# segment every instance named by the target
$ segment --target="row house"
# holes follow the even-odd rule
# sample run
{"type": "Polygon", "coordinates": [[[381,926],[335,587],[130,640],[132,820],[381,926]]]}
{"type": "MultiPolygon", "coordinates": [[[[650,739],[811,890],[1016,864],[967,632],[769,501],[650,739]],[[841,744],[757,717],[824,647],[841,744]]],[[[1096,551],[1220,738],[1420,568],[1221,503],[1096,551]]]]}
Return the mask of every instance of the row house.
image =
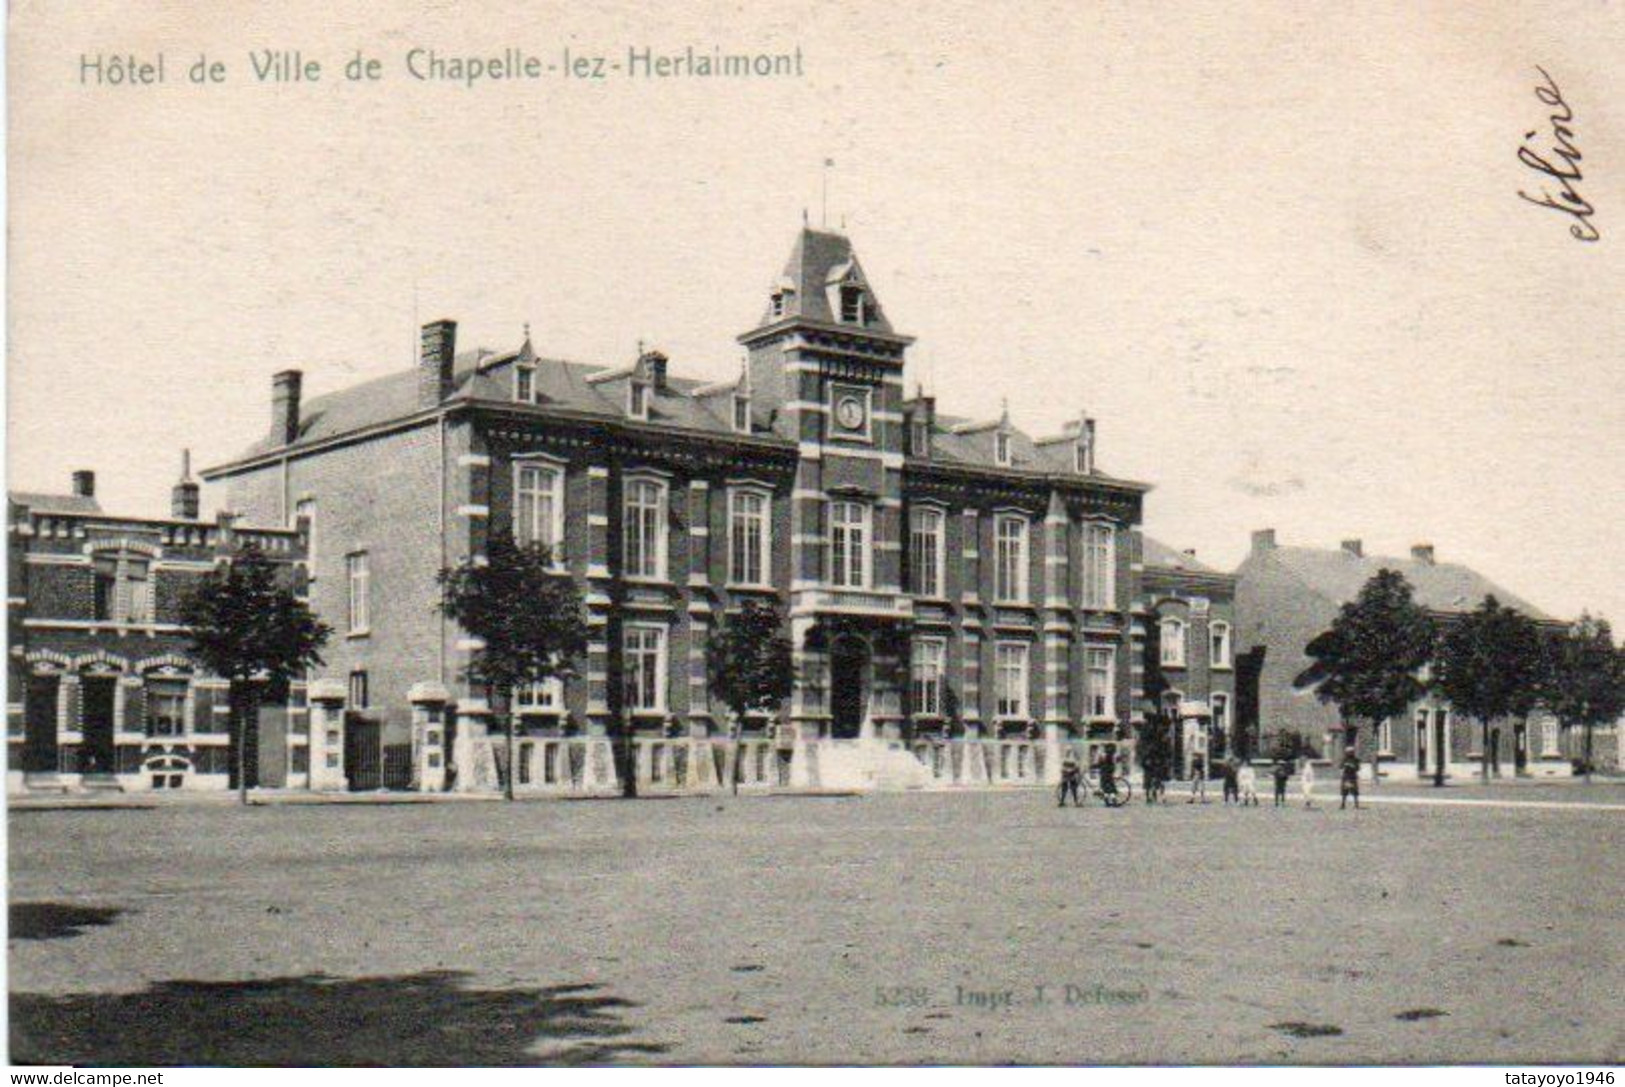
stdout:
{"type": "Polygon", "coordinates": [[[1179,551],[1146,536],[1143,546],[1142,590],[1146,625],[1144,694],[1148,705],[1155,705],[1169,728],[1175,776],[1188,777],[1199,755],[1210,772],[1219,757],[1251,754],[1239,697],[1250,689],[1237,678],[1247,676],[1246,659],[1236,652],[1236,578],[1197,561],[1194,551],[1179,551]]]}
{"type": "Polygon", "coordinates": [[[378,723],[380,745],[409,761],[419,788],[488,786],[494,754],[483,738],[487,714],[511,709],[521,722],[520,786],[574,788],[612,785],[607,737],[635,734],[638,773],[650,785],[716,781],[710,740],[725,732],[725,716],[706,694],[705,646],[719,620],[751,598],[779,604],[797,658],[795,692],[778,716],[750,723],[746,780],[826,785],[1037,780],[1053,775],[1060,745],[1121,743],[1142,691],[1138,530],[1146,485],[1112,477],[1098,467],[1095,422],[1081,413],[1057,435],[1032,437],[1002,413],[978,420],[939,413],[933,397],[904,391],[906,336],[895,330],[846,236],[804,228],[748,333],[737,377],[706,383],[675,375],[663,353],[642,347],[627,366],[596,366],[545,356],[526,331],[517,347],[458,351],[455,321],[424,325],[418,366],[304,402],[300,370],[274,377],[271,433],[237,458],[204,473],[226,489],[228,507],[255,521],[310,523],[310,600],[337,629],[323,680],[378,723]],[[438,571],[482,553],[493,530],[550,546],[559,570],[579,583],[593,636],[578,680],[517,693],[513,707],[494,707],[464,676],[476,644],[436,611],[438,571]]]}
{"type": "MultiPolygon", "coordinates": [[[[1356,598],[1364,584],[1382,568],[1401,573],[1413,588],[1415,601],[1441,623],[1448,623],[1479,606],[1490,595],[1553,631],[1563,624],[1463,564],[1439,561],[1432,545],[1419,544],[1405,557],[1367,555],[1361,539],[1344,540],[1336,550],[1279,545],[1273,529],[1254,532],[1250,552],[1235,574],[1240,643],[1262,659],[1257,679],[1258,719],[1266,752],[1275,737],[1292,732],[1317,755],[1335,762],[1345,741],[1338,709],[1294,684],[1310,663],[1304,647],[1331,624],[1343,604],[1356,598]]],[[[1375,755],[1386,778],[1429,779],[1441,770],[1447,778],[1480,775],[1485,755],[1480,725],[1457,713],[1438,693],[1430,693],[1402,714],[1356,736],[1357,752],[1367,766],[1375,755]]],[[[1523,720],[1495,724],[1490,731],[1488,758],[1492,776],[1568,776],[1571,768],[1555,716],[1538,712],[1523,720]]]]}
{"type": "MultiPolygon", "coordinates": [[[[8,791],[65,790],[227,789],[237,781],[225,680],[205,674],[189,657],[187,631],[180,623],[181,600],[192,585],[244,544],[252,543],[297,580],[305,545],[297,528],[248,526],[223,515],[212,522],[199,519],[199,486],[184,466],[168,519],[114,515],[100,508],[92,471],[76,471],[70,494],[9,492],[8,620],[9,624],[8,791]]],[[[251,735],[247,764],[251,784],[304,786],[309,771],[303,684],[294,684],[261,707],[260,729],[251,735]]]]}

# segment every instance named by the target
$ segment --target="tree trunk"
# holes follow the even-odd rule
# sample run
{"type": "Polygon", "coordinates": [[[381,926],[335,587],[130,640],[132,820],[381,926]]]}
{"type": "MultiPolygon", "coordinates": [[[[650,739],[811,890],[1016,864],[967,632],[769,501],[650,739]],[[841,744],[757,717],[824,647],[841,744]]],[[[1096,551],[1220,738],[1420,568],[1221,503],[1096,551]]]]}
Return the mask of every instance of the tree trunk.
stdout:
{"type": "Polygon", "coordinates": [[[1487,785],[1490,781],[1490,749],[1489,745],[1490,729],[1490,720],[1486,718],[1481,725],[1481,774],[1483,782],[1487,785]]]}
{"type": "Polygon", "coordinates": [[[247,766],[246,749],[248,718],[246,704],[246,692],[239,681],[231,681],[228,698],[235,737],[239,801],[242,806],[248,806],[247,766]]]}
{"type": "Polygon", "coordinates": [[[740,758],[742,735],[742,723],[743,715],[735,710],[732,715],[732,737],[730,759],[730,770],[731,792],[733,796],[737,796],[740,782],[740,758]]]}
{"type": "Polygon", "coordinates": [[[515,785],[517,778],[517,741],[514,709],[511,700],[505,718],[506,747],[507,751],[507,770],[504,793],[505,799],[512,802],[515,798],[515,785]]]}
{"type": "Polygon", "coordinates": [[[636,776],[637,771],[633,730],[629,721],[623,721],[620,725],[620,743],[615,746],[620,750],[621,774],[621,794],[623,799],[636,799],[638,795],[636,776]]]}
{"type": "Polygon", "coordinates": [[[1440,788],[1444,787],[1445,768],[1448,757],[1448,727],[1437,722],[1437,711],[1428,726],[1433,732],[1432,754],[1434,761],[1434,787],[1440,788]]]}
{"type": "MultiPolygon", "coordinates": [[[[1592,747],[1593,725],[1592,721],[1586,721],[1583,726],[1584,730],[1584,764],[1583,779],[1588,786],[1591,782],[1592,766],[1592,747]]],[[[1619,732],[1618,726],[1615,734],[1619,732]]]]}

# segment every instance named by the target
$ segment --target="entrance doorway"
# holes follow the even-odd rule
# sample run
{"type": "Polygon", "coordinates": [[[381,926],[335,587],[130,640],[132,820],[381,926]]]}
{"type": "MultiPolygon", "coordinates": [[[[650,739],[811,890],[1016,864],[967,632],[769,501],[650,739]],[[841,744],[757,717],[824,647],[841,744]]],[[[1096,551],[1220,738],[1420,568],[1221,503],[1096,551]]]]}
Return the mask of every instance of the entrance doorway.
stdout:
{"type": "Polygon", "coordinates": [[[82,741],[80,763],[80,772],[88,774],[112,774],[114,770],[114,709],[116,677],[106,676],[82,677],[80,683],[82,706],[82,741]]]}
{"type": "Polygon", "coordinates": [[[350,711],[346,715],[344,736],[345,752],[344,756],[350,791],[377,791],[384,787],[381,721],[350,711]]]}
{"type": "Polygon", "coordinates": [[[855,636],[845,636],[836,641],[831,652],[830,684],[831,736],[837,739],[854,739],[860,737],[868,703],[867,676],[870,656],[867,643],[855,636]]]}
{"type": "Polygon", "coordinates": [[[58,753],[58,702],[60,679],[57,675],[30,675],[27,680],[25,703],[25,734],[22,769],[28,773],[54,773],[59,770],[58,753]]]}

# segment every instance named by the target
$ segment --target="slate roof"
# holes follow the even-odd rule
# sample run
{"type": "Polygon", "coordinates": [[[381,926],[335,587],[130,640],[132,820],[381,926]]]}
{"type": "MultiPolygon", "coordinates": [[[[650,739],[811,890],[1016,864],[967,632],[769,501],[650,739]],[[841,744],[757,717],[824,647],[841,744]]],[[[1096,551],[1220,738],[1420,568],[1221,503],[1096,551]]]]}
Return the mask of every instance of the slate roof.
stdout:
{"type": "Polygon", "coordinates": [[[1513,607],[1534,619],[1551,621],[1552,617],[1462,564],[1380,556],[1355,556],[1343,550],[1279,546],[1268,552],[1269,559],[1277,563],[1316,593],[1338,604],[1353,600],[1368,579],[1383,568],[1399,571],[1412,585],[1418,605],[1439,612],[1467,612],[1477,607],[1487,595],[1494,595],[1502,605],[1513,607]]]}
{"type": "MultiPolygon", "coordinates": [[[[802,228],[783,272],[774,285],[775,291],[788,287],[794,292],[786,296],[784,313],[773,316],[770,301],[760,323],[764,325],[792,318],[799,318],[833,324],[837,323],[837,315],[830,310],[828,287],[835,282],[845,281],[869,285],[848,238],[841,234],[802,228]]],[[[870,317],[863,329],[889,334],[894,333],[872,288],[868,290],[870,317]]]]}
{"type": "Polygon", "coordinates": [[[1207,575],[1230,576],[1224,572],[1203,564],[1193,557],[1171,547],[1149,536],[1142,535],[1142,560],[1145,566],[1207,575]]]}
{"type": "Polygon", "coordinates": [[[7,496],[12,503],[28,507],[35,512],[88,513],[102,513],[102,509],[95,497],[72,494],[57,494],[34,492],[10,491],[7,496]]]}

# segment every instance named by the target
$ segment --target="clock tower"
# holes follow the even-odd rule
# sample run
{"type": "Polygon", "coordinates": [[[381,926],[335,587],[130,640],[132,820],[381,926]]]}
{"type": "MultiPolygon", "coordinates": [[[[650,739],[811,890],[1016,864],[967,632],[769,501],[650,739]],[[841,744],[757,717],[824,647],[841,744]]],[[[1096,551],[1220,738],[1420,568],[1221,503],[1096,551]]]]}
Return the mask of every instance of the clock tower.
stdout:
{"type": "Polygon", "coordinates": [[[752,391],[776,417],[775,430],[797,442],[799,457],[791,505],[791,557],[790,614],[799,667],[791,717],[799,740],[900,736],[908,662],[904,627],[913,610],[903,587],[904,353],[913,339],[894,331],[848,238],[838,233],[803,228],[782,274],[772,284],[760,324],[739,338],[748,351],[752,391]]]}

